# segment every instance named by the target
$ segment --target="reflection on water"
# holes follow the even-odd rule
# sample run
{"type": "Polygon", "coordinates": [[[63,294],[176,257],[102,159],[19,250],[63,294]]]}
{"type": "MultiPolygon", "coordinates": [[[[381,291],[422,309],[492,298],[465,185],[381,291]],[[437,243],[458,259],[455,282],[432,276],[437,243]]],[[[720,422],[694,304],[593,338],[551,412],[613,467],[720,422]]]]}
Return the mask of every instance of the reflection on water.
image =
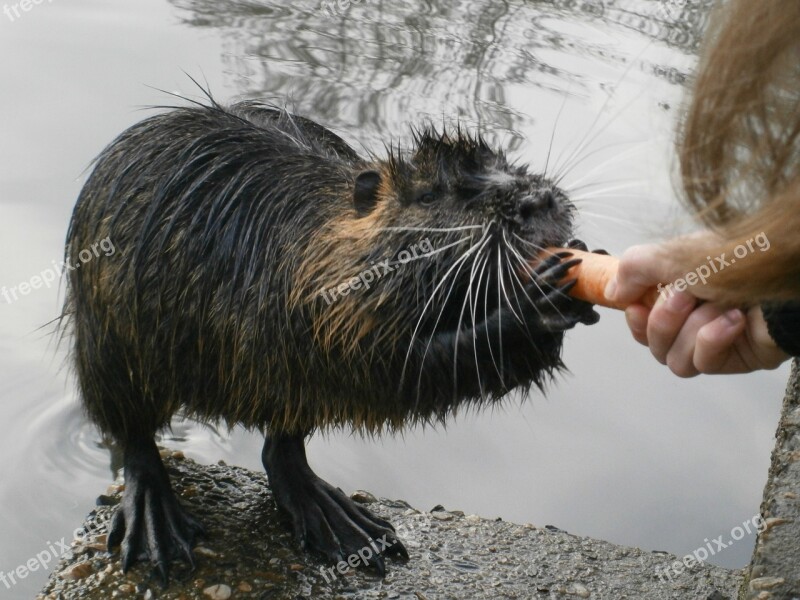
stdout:
{"type": "MultiPolygon", "coordinates": [[[[89,0],[73,0],[67,9],[45,3],[12,27],[0,21],[0,50],[25,52],[26,62],[3,62],[0,73],[8,84],[0,90],[5,148],[0,167],[0,236],[12,246],[0,276],[0,285],[12,285],[39,272],[58,256],[82,170],[105,143],[144,113],[128,111],[132,105],[175,102],[141,83],[198,96],[182,71],[206,79],[218,100],[239,96],[273,99],[330,126],[355,145],[380,152],[383,144],[408,140],[409,124],[458,120],[481,130],[486,138],[539,169],[550,161],[568,175],[565,181],[581,211],[581,238],[615,252],[668,231],[679,215],[668,180],[670,134],[690,71],[711,0],[643,0],[411,1],[361,0],[331,16],[319,2],[150,0],[109,8],[89,0]],[[30,92],[40,78],[48,85],[30,92]]],[[[620,315],[605,312],[599,325],[570,332],[564,357],[572,373],[521,407],[514,396],[497,412],[462,416],[446,431],[409,431],[402,437],[363,442],[341,433],[312,439],[309,459],[323,477],[349,491],[361,487],[426,508],[438,504],[522,522],[551,523],[573,532],[654,549],[688,552],[753,515],[760,499],[785,371],[739,378],[675,381],[628,338],[620,315]]],[[[0,571],[8,572],[69,531],[119,468],[119,462],[87,422],[44,332],[30,333],[59,310],[55,288],[0,308],[2,458],[0,571]]],[[[227,461],[260,470],[260,436],[237,430],[230,433],[177,421],[165,440],[201,462],[227,461]]],[[[714,557],[717,563],[735,566],[747,563],[752,539],[714,557]]],[[[39,571],[21,583],[10,597],[31,597],[45,575],[39,571]]]]}
{"type": "MultiPolygon", "coordinates": [[[[530,123],[532,110],[518,110],[506,100],[509,88],[520,86],[577,94],[593,93],[599,81],[587,79],[569,65],[576,60],[622,63],[631,58],[618,50],[618,39],[610,28],[627,29],[685,52],[694,52],[707,15],[706,2],[685,2],[667,21],[663,2],[581,2],[573,0],[505,1],[423,1],[393,2],[364,0],[344,10],[329,11],[319,2],[295,2],[279,9],[263,2],[233,1],[223,11],[211,0],[170,0],[184,11],[180,14],[186,23],[196,27],[219,29],[226,40],[226,64],[242,95],[274,98],[281,104],[288,97],[295,108],[345,131],[357,131],[360,142],[386,139],[387,132],[396,133],[397,123],[426,116],[438,121],[443,115],[479,125],[491,139],[503,139],[511,151],[523,143],[518,129],[530,123]],[[594,36],[574,35],[577,30],[594,36]]],[[[688,74],[676,68],[643,62],[635,67],[679,84],[688,74]]]]}

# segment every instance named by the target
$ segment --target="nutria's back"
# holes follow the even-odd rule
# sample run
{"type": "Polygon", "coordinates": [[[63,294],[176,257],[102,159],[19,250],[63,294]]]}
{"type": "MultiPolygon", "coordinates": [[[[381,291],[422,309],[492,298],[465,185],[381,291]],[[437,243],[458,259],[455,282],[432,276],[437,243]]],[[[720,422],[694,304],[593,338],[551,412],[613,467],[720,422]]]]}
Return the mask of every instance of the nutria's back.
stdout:
{"type": "Polygon", "coordinates": [[[101,239],[110,238],[117,249],[113,257],[90,262],[70,272],[67,308],[74,331],[75,361],[83,398],[93,420],[119,440],[147,434],[164,425],[179,408],[198,417],[290,432],[304,432],[318,427],[346,425],[371,431],[444,416],[461,402],[497,399],[514,387],[535,385],[560,365],[561,331],[533,331],[511,356],[492,358],[493,365],[475,363],[476,376],[421,367],[452,362],[446,346],[430,344],[435,332],[457,332],[503,307],[525,311],[521,265],[545,246],[563,244],[571,234],[572,206],[551,182],[509,164],[502,154],[460,131],[450,135],[426,129],[415,133],[413,152],[381,158],[362,158],[340,138],[315,122],[249,101],[226,108],[213,105],[174,109],[132,126],[101,153],[76,205],[68,235],[67,253],[71,256],[101,239]]]}

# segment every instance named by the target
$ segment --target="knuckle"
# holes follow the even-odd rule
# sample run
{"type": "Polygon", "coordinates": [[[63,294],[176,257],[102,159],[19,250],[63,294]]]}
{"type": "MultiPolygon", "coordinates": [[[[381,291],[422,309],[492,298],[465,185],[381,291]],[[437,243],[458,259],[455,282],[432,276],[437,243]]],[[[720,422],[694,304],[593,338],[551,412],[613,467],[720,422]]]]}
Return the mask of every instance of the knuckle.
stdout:
{"type": "Polygon", "coordinates": [[[650,252],[650,246],[644,245],[637,245],[629,248],[624,251],[620,257],[619,271],[622,276],[629,276],[637,273],[646,261],[646,257],[650,252]]]}
{"type": "Polygon", "coordinates": [[[663,318],[653,318],[652,315],[648,322],[647,329],[647,336],[652,342],[663,346],[669,341],[675,338],[679,331],[680,327],[670,320],[663,318]]]}

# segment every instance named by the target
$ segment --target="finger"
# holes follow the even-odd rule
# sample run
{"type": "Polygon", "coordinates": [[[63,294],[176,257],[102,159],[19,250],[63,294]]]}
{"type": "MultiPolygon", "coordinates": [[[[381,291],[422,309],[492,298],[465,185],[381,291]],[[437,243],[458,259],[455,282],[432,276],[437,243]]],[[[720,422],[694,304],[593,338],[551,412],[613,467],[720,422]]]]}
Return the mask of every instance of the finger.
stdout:
{"type": "Polygon", "coordinates": [[[712,304],[705,304],[698,307],[690,313],[668,351],[666,363],[672,372],[678,376],[686,378],[696,376],[701,372],[695,364],[695,356],[698,336],[703,327],[713,322],[722,314],[722,310],[717,306],[712,304]]]}
{"type": "Polygon", "coordinates": [[[667,355],[684,324],[696,305],[696,299],[688,293],[677,293],[665,299],[659,299],[650,314],[647,326],[647,340],[652,354],[661,364],[666,364],[667,355]]]}
{"type": "Polygon", "coordinates": [[[770,335],[760,307],[752,307],[747,313],[746,319],[747,325],[745,335],[737,341],[737,347],[745,363],[751,366],[750,370],[763,369],[773,370],[791,357],[778,346],[770,335]]]}
{"type": "Polygon", "coordinates": [[[662,246],[654,245],[642,245],[629,248],[621,256],[617,274],[604,291],[607,298],[626,304],[634,302],[641,298],[648,290],[660,283],[668,282],[674,280],[672,261],[662,246]]]}
{"type": "Polygon", "coordinates": [[[647,336],[647,320],[651,310],[640,304],[632,304],[625,310],[626,322],[635,340],[641,344],[646,346],[648,345],[647,336]]]}
{"type": "Polygon", "coordinates": [[[693,361],[696,368],[701,372],[707,374],[723,374],[742,373],[750,370],[742,360],[737,350],[735,343],[745,330],[746,326],[745,314],[740,310],[734,309],[719,316],[702,327],[697,334],[693,361]]]}

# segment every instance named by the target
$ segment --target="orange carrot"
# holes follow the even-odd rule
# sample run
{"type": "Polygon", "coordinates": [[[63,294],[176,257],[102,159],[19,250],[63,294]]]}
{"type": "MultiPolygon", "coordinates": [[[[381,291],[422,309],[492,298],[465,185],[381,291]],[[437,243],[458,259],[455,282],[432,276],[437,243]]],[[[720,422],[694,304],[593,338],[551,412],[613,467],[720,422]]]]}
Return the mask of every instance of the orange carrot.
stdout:
{"type": "MultiPolygon", "coordinates": [[[[552,253],[567,252],[571,253],[573,258],[580,258],[582,262],[570,269],[566,278],[578,280],[570,292],[573,297],[610,308],[624,310],[627,306],[607,299],[604,293],[605,287],[616,274],[619,266],[619,259],[612,256],[592,253],[570,248],[547,248],[547,256],[552,253]]],[[[638,302],[648,307],[652,307],[659,296],[656,288],[651,288],[638,302]]]]}

